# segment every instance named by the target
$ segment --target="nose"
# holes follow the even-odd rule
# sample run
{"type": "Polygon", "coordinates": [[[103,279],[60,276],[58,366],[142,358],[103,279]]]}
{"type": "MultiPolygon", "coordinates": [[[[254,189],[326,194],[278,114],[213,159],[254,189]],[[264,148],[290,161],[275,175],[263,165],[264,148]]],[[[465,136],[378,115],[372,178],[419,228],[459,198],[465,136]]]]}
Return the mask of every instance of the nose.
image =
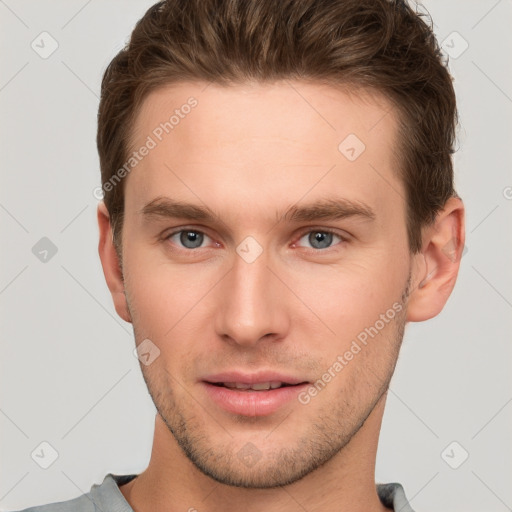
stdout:
{"type": "Polygon", "coordinates": [[[255,261],[249,263],[236,253],[233,266],[231,270],[222,281],[222,286],[218,288],[217,305],[215,326],[217,334],[225,341],[234,344],[247,347],[255,346],[263,340],[272,341],[278,341],[285,338],[290,325],[286,304],[286,295],[283,289],[283,285],[268,266],[269,261],[264,251],[255,261]]]}

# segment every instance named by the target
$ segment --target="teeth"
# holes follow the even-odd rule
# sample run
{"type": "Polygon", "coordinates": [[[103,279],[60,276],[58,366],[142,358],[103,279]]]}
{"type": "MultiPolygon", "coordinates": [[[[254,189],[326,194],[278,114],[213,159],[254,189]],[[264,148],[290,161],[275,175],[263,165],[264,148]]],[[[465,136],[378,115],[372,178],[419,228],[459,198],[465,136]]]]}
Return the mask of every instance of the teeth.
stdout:
{"type": "Polygon", "coordinates": [[[270,389],[270,383],[268,382],[266,383],[256,383],[251,386],[251,389],[256,390],[266,390],[270,389]]]}
{"type": "Polygon", "coordinates": [[[227,382],[221,383],[226,387],[232,389],[247,390],[251,389],[252,390],[258,390],[256,391],[263,390],[276,389],[284,385],[278,381],[272,381],[270,382],[250,384],[241,383],[227,382]]]}

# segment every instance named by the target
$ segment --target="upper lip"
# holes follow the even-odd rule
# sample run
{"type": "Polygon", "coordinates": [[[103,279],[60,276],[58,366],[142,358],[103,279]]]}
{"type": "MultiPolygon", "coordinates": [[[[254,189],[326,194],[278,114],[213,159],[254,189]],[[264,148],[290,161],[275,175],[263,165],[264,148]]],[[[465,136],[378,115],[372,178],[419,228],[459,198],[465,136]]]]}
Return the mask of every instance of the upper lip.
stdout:
{"type": "Polygon", "coordinates": [[[275,381],[293,385],[307,382],[307,380],[305,379],[283,374],[278,372],[268,371],[262,371],[255,373],[246,373],[239,371],[230,371],[207,376],[201,380],[211,383],[239,383],[250,384],[265,383],[275,381]]]}

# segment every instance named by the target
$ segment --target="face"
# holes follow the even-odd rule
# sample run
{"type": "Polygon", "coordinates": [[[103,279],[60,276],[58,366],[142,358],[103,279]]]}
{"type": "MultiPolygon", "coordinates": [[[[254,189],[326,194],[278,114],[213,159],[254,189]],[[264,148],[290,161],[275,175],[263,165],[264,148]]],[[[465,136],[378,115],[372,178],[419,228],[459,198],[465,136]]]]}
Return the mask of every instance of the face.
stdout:
{"type": "Polygon", "coordinates": [[[396,119],[383,97],[343,92],[323,84],[284,83],[240,85],[228,88],[195,83],[170,86],[151,93],[144,102],[134,127],[133,150],[153,139],[155,143],[126,178],[122,248],[125,297],[137,344],[149,339],[154,361],[141,367],[156,408],[173,436],[196,467],[219,482],[244,487],[272,487],[294,482],[339,454],[360,428],[386,390],[396,362],[405,322],[406,300],[411,267],[406,228],[405,192],[394,163],[396,119]],[[231,389],[234,385],[264,388],[281,382],[290,385],[270,390],[231,389]],[[172,127],[161,127],[178,108],[172,127]]]}

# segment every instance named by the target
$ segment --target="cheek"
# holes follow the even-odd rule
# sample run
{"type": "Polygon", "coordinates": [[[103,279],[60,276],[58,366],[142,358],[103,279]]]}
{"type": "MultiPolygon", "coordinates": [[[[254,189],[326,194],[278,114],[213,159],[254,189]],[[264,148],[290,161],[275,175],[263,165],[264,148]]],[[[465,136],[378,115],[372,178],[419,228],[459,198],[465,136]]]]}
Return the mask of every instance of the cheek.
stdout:
{"type": "Polygon", "coordinates": [[[310,309],[307,314],[318,322],[323,321],[335,334],[336,338],[346,339],[378,320],[380,315],[392,308],[394,303],[400,300],[407,280],[408,268],[404,258],[382,252],[376,251],[372,254],[353,261],[346,261],[340,264],[328,266],[309,266],[308,271],[299,272],[295,271],[289,275],[289,280],[294,283],[294,290],[297,295],[310,309]],[[316,313],[317,317],[311,313],[316,313]]]}
{"type": "Polygon", "coordinates": [[[201,310],[206,291],[214,286],[216,275],[218,281],[218,273],[209,268],[201,266],[173,265],[168,262],[162,262],[161,256],[154,258],[148,250],[148,253],[134,251],[125,262],[125,290],[128,298],[133,323],[138,329],[142,336],[160,340],[163,344],[166,339],[170,339],[182,324],[190,324],[189,319],[197,316],[197,311],[201,310]]]}
{"type": "MultiPolygon", "coordinates": [[[[327,382],[331,379],[335,384],[329,387],[334,396],[342,388],[349,394],[354,393],[363,404],[363,398],[373,396],[391,376],[401,343],[403,332],[405,310],[399,300],[401,293],[397,293],[397,300],[376,301],[372,304],[359,300],[353,300],[340,304],[339,311],[332,311],[330,326],[336,334],[324,339],[315,356],[322,360],[323,372],[321,380],[327,382]]],[[[354,404],[355,397],[343,399],[354,404]]]]}

